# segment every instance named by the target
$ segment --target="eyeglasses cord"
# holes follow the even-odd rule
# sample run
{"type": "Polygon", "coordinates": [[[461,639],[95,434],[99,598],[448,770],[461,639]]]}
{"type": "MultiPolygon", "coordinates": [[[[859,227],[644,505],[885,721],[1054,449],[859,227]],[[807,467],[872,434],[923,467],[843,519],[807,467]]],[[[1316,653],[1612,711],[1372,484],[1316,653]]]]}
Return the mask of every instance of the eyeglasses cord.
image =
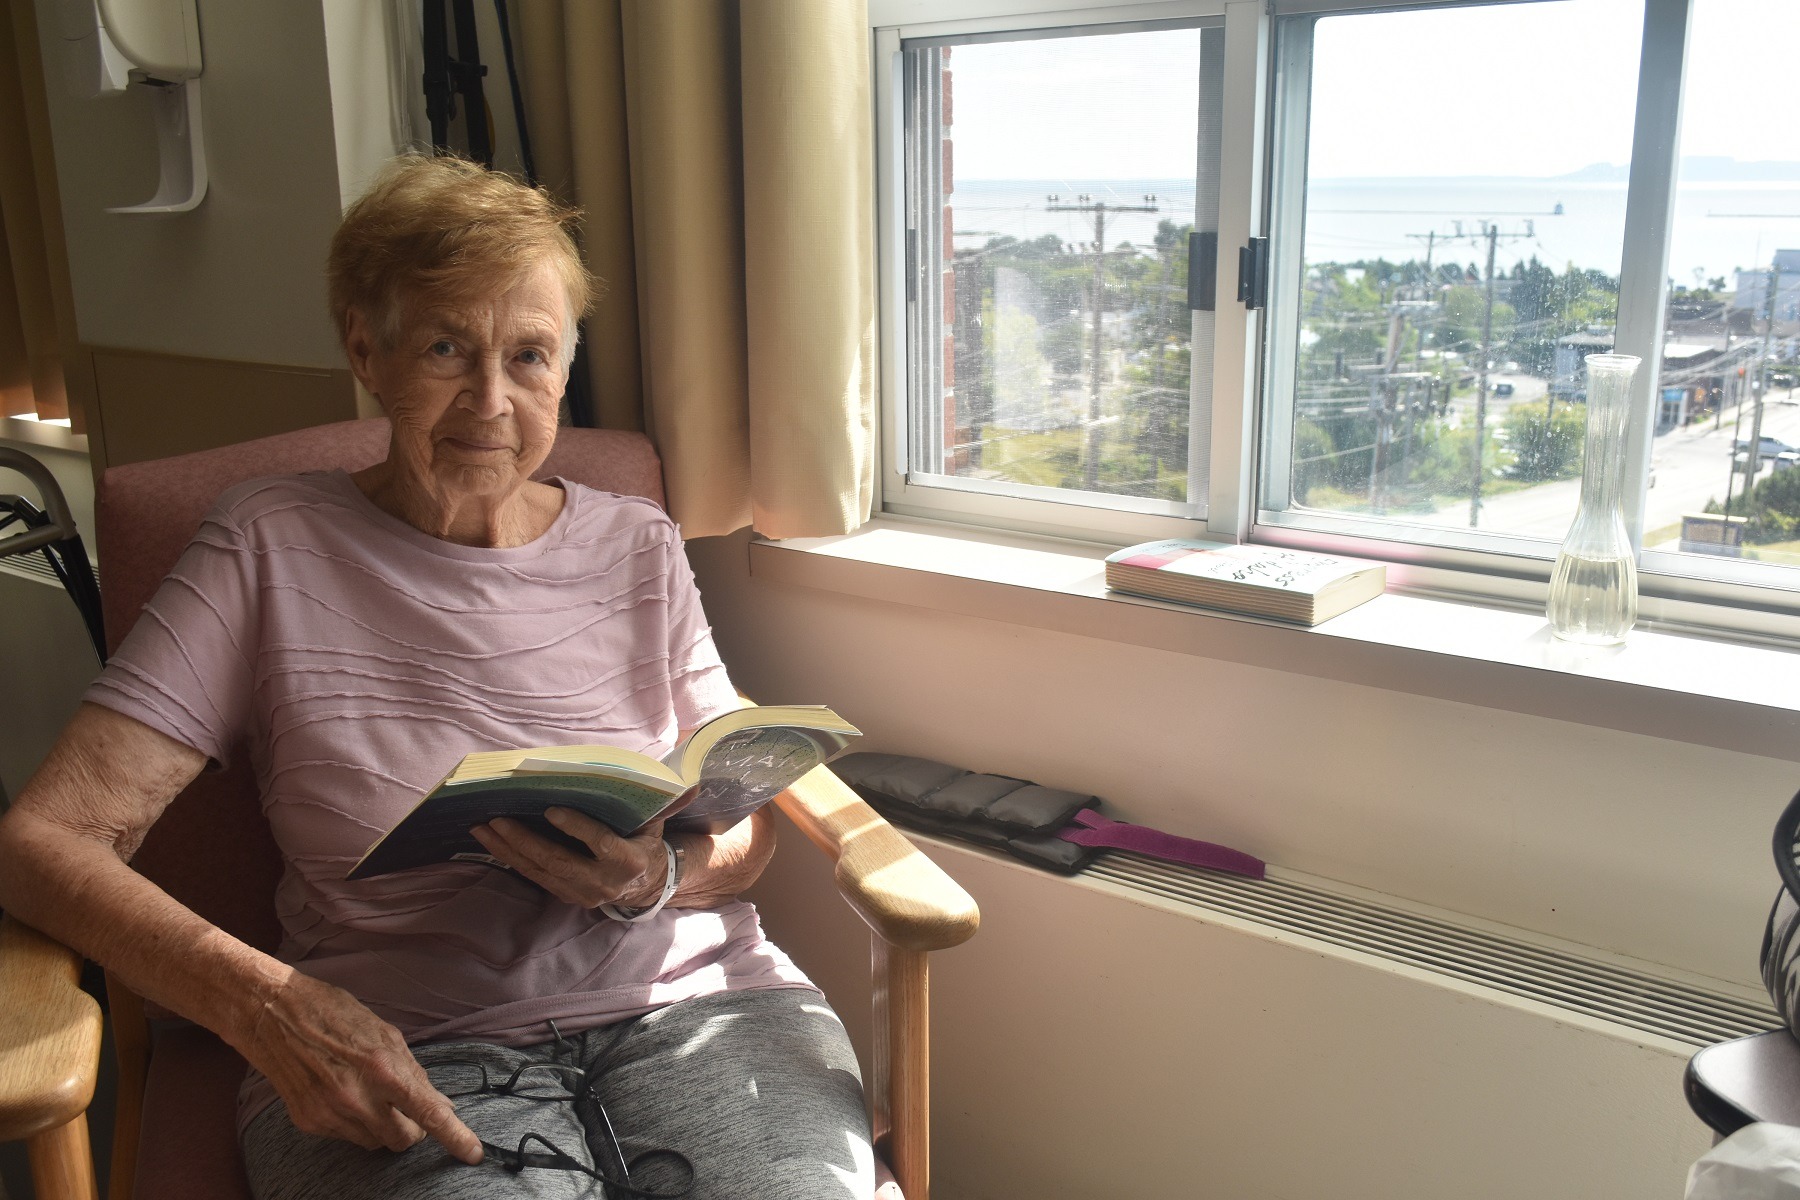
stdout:
{"type": "Polygon", "coordinates": [[[528,1167],[578,1171],[600,1182],[607,1193],[637,1197],[641,1200],[678,1200],[689,1195],[696,1175],[691,1161],[676,1151],[664,1149],[647,1150],[628,1162],[605,1108],[592,1094],[592,1085],[586,1071],[574,1062],[573,1045],[563,1036],[554,1020],[547,1020],[553,1039],[552,1063],[566,1054],[569,1060],[566,1066],[581,1075],[580,1091],[570,1098],[573,1104],[588,1100],[597,1114],[610,1167],[617,1171],[618,1177],[596,1167],[591,1167],[565,1152],[538,1133],[529,1132],[521,1137],[514,1150],[481,1140],[484,1151],[494,1156],[509,1173],[518,1174],[528,1167]],[[677,1190],[659,1191],[640,1186],[631,1182],[631,1168],[653,1158],[672,1158],[687,1173],[687,1182],[677,1190]],[[548,1154],[527,1151],[527,1146],[533,1142],[541,1144],[548,1154]]]}

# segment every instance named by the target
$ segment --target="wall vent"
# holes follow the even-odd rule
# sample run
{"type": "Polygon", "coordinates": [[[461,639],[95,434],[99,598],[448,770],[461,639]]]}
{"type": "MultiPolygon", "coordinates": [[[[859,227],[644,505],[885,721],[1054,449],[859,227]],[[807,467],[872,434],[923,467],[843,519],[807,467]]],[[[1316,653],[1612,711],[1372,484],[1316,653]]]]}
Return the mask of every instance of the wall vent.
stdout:
{"type": "Polygon", "coordinates": [[[1769,1006],[1631,969],[1617,964],[1333,892],[1275,875],[1260,881],[1156,861],[1126,852],[1101,855],[1083,874],[1168,900],[1231,916],[1605,1020],[1697,1047],[1777,1027],[1782,1023],[1769,1006]]]}

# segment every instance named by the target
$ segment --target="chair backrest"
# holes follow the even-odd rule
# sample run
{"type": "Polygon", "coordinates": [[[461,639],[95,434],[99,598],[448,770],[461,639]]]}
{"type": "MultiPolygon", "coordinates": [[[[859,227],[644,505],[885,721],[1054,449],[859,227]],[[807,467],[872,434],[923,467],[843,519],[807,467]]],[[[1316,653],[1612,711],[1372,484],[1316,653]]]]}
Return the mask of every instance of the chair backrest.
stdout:
{"type": "MultiPolygon", "coordinates": [[[[354,471],[382,459],[388,442],[388,422],[373,419],[325,425],[203,452],[111,468],[104,473],[97,492],[97,542],[109,652],[117,648],[222,491],[251,478],[341,467],[354,471]]],[[[132,865],[197,913],[254,946],[273,951],[281,933],[271,900],[282,867],[262,812],[253,775],[241,754],[227,771],[203,774],[173,802],[148,835],[132,865]]],[[[664,501],[659,460],[649,440],[640,433],[570,428],[563,430],[538,476],[558,476],[604,491],[664,501]]]]}

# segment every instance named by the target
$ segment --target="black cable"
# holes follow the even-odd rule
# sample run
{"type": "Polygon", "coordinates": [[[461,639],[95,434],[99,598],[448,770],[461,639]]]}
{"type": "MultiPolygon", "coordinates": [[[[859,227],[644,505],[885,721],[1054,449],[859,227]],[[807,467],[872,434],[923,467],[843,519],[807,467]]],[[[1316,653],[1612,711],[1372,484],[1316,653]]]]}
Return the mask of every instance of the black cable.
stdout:
{"type": "Polygon", "coordinates": [[[442,0],[423,0],[422,51],[424,63],[423,85],[433,147],[438,153],[449,149],[448,128],[451,112],[451,92],[446,18],[442,0]]]}
{"type": "MultiPolygon", "coordinates": [[[[106,661],[103,614],[100,595],[91,565],[78,535],[72,535],[37,549],[77,608],[98,658],[103,665],[106,661]]],[[[25,498],[14,495],[0,496],[0,531],[17,522],[28,529],[40,529],[52,524],[49,515],[25,498]]]]}
{"type": "MultiPolygon", "coordinates": [[[[677,1190],[661,1191],[634,1184],[628,1177],[620,1178],[605,1169],[591,1167],[557,1147],[541,1134],[527,1131],[520,1139],[515,1149],[480,1140],[485,1153],[483,1166],[490,1162],[515,1175],[528,1168],[570,1171],[584,1175],[602,1184],[607,1196],[628,1196],[646,1200],[681,1200],[691,1192],[694,1177],[691,1162],[675,1151],[653,1151],[639,1157],[639,1161],[652,1156],[665,1156],[679,1163],[688,1172],[688,1182],[677,1190]],[[533,1142],[544,1147],[542,1151],[531,1151],[528,1147],[533,1142]]],[[[623,1158],[615,1144],[616,1162],[623,1158]]]]}
{"type": "Polygon", "coordinates": [[[507,0],[495,0],[495,8],[501,36],[504,61],[509,83],[523,174],[527,183],[535,187],[538,182],[514,52],[507,0]]]}
{"type": "Polygon", "coordinates": [[[481,81],[487,70],[480,62],[479,42],[472,0],[450,0],[456,35],[457,57],[449,63],[454,86],[461,97],[469,158],[487,167],[492,167],[493,157],[488,127],[487,108],[481,81]]]}
{"type": "Polygon", "coordinates": [[[78,534],[44,549],[48,557],[51,548],[56,551],[56,561],[52,564],[80,612],[99,661],[103,665],[107,662],[102,601],[96,577],[81,540],[78,534]]]}

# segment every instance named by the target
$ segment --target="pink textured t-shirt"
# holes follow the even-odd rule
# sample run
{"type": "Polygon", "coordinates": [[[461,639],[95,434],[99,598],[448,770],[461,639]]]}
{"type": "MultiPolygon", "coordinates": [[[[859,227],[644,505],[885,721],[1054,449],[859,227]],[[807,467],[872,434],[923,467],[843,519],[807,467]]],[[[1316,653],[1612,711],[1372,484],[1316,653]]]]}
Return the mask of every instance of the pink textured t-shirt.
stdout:
{"type": "MultiPolygon", "coordinates": [[[[729,989],[812,985],[762,934],[754,907],[737,901],[712,910],[670,910],[629,926],[560,901],[513,873],[475,864],[427,868],[349,884],[343,877],[365,850],[469,751],[602,741],[660,755],[687,729],[739,703],[714,646],[676,527],[655,504],[559,481],[566,502],[550,528],[530,545],[500,549],[469,547],[431,537],[374,506],[343,471],[256,480],[226,492],[87,696],[224,762],[241,748],[250,758],[285,869],[275,900],[284,935],[279,957],[354,994],[414,1043],[474,1039],[523,1045],[548,1039],[551,1018],[565,1034],[631,1017],[675,1001],[729,989]]],[[[272,1089],[252,1072],[239,1112],[244,1123],[273,1098],[272,1089]]]]}

